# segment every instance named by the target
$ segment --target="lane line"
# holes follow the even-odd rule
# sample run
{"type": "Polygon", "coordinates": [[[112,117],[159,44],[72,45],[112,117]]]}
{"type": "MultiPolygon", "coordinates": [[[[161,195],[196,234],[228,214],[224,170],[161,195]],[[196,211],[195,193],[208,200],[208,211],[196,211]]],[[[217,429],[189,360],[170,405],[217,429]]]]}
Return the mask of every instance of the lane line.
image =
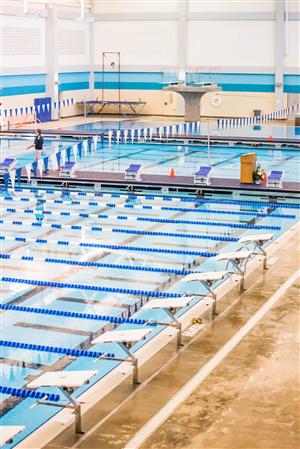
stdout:
{"type": "Polygon", "coordinates": [[[300,276],[300,269],[298,269],[269,299],[247,322],[200,370],[165,406],[146,423],[126,445],[123,449],[137,449],[162,425],[181,403],[187,399],[195,389],[199,387],[212,372],[242,340],[262,319],[296,281],[300,276]]]}

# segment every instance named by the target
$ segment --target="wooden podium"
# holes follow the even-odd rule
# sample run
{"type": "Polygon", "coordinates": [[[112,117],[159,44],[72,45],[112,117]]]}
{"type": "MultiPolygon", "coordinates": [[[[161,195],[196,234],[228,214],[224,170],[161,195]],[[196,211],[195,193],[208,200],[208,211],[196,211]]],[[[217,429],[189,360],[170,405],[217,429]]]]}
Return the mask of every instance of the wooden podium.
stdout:
{"type": "Polygon", "coordinates": [[[254,183],[253,178],[253,172],[255,171],[256,167],[256,153],[248,153],[250,154],[245,154],[240,156],[240,182],[243,183],[248,184],[252,184],[254,183]]]}

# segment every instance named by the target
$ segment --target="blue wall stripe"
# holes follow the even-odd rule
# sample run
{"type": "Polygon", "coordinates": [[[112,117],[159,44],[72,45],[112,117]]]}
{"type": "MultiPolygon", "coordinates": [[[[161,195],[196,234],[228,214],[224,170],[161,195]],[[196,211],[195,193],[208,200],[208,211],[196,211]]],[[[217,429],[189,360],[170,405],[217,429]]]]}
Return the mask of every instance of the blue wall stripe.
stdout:
{"type": "MultiPolygon", "coordinates": [[[[219,83],[220,87],[225,91],[230,91],[253,92],[274,92],[274,85],[244,84],[231,84],[219,83]]],[[[125,90],[161,90],[168,84],[162,83],[147,83],[121,82],[120,87],[125,90]]],[[[105,89],[118,89],[118,83],[112,82],[107,82],[103,85],[105,89]]],[[[95,82],[94,87],[97,89],[102,89],[102,82],[95,82]]]]}
{"type": "Polygon", "coordinates": [[[85,82],[89,82],[89,76],[90,72],[72,72],[64,73],[66,72],[62,73],[59,73],[58,78],[59,76],[59,81],[62,83],[66,83],[85,82]]]}
{"type": "Polygon", "coordinates": [[[89,82],[76,82],[74,83],[61,83],[59,86],[59,90],[60,92],[67,91],[80,90],[89,89],[89,82]]]}
{"type": "Polygon", "coordinates": [[[26,74],[24,75],[11,75],[1,76],[0,79],[1,88],[13,87],[20,86],[28,86],[45,85],[46,81],[46,74],[26,74]]]}
{"type": "MultiPolygon", "coordinates": [[[[211,81],[216,81],[224,91],[245,92],[274,92],[274,88],[275,78],[274,74],[251,74],[223,73],[211,77],[211,81]]],[[[42,93],[46,92],[46,74],[25,74],[23,75],[8,75],[0,77],[0,96],[6,96],[42,93]]],[[[167,85],[169,81],[174,81],[174,73],[148,72],[121,72],[121,88],[125,90],[162,90],[167,85]]],[[[59,73],[60,91],[84,90],[89,88],[89,72],[67,72],[69,73],[59,73]]],[[[300,93],[300,75],[294,75],[286,74],[284,77],[284,92],[289,93],[300,93]]],[[[105,72],[105,89],[118,89],[118,75],[114,72],[105,72]]],[[[210,81],[210,74],[199,74],[195,75],[187,74],[187,78],[195,82],[210,81]]],[[[95,79],[94,86],[97,90],[102,88],[102,72],[95,72],[95,79]]]]}
{"type": "MultiPolygon", "coordinates": [[[[120,84],[120,88],[126,90],[126,89],[130,90],[162,90],[164,86],[168,85],[166,83],[144,82],[121,82],[120,84]]],[[[117,82],[105,82],[104,84],[104,88],[107,89],[118,89],[119,86],[117,82]]],[[[93,86],[97,89],[102,89],[102,82],[95,82],[93,86]]]]}
{"type": "Polygon", "coordinates": [[[0,89],[0,96],[4,97],[5,96],[11,96],[28,94],[43,93],[47,90],[45,85],[37,85],[35,86],[25,86],[11,87],[0,89]]]}

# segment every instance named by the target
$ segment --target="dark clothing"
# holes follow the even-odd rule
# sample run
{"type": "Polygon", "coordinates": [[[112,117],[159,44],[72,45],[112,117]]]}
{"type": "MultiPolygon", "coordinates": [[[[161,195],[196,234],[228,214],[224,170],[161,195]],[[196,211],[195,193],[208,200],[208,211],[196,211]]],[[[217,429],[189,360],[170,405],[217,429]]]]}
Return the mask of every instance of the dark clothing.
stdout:
{"type": "Polygon", "coordinates": [[[35,149],[38,150],[42,150],[43,148],[44,140],[42,136],[41,135],[37,135],[39,136],[36,136],[34,141],[35,149]]]}

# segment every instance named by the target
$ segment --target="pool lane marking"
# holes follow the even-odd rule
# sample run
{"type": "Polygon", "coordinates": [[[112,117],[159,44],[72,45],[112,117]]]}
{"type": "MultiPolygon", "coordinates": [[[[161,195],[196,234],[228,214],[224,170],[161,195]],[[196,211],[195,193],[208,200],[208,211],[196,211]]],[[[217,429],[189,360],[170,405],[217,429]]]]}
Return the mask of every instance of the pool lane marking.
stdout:
{"type": "Polygon", "coordinates": [[[65,217],[87,219],[94,219],[105,220],[114,219],[127,222],[130,221],[134,222],[155,223],[159,223],[163,225],[182,225],[180,224],[195,226],[230,227],[228,228],[243,229],[260,229],[281,230],[281,227],[277,225],[249,224],[249,221],[241,222],[236,220],[216,221],[211,220],[210,218],[203,217],[206,221],[198,220],[172,219],[167,218],[163,219],[156,217],[133,216],[123,215],[119,215],[118,213],[112,214],[103,213],[97,214],[81,212],[61,212],[53,210],[49,211],[33,209],[25,209],[18,210],[14,208],[8,208],[4,210],[0,208],[1,214],[0,219],[3,219],[7,213],[11,213],[29,215],[27,214],[38,215],[43,215],[49,217],[57,216],[63,218],[65,217]]]}
{"type": "MultiPolygon", "coordinates": [[[[171,255],[169,254],[189,255],[205,257],[214,257],[219,253],[213,252],[204,251],[184,250],[180,250],[164,248],[157,248],[141,246],[124,245],[116,244],[117,243],[112,244],[94,243],[95,242],[86,241],[80,242],[75,244],[65,240],[55,240],[55,241],[48,239],[38,238],[32,243],[38,244],[42,244],[47,245],[51,243],[65,247],[74,246],[82,248],[90,248],[94,250],[101,249],[105,252],[110,253],[122,253],[130,251],[137,252],[141,252],[166,254],[171,255]]],[[[21,238],[14,241],[21,243],[26,243],[27,238],[21,238]]],[[[5,237],[1,240],[4,241],[5,237]]]]}
{"type": "MultiPolygon", "coordinates": [[[[188,239],[207,240],[219,242],[224,241],[232,243],[238,242],[238,237],[233,237],[230,235],[218,235],[200,234],[201,231],[195,234],[190,234],[182,232],[168,232],[170,233],[159,231],[141,231],[137,229],[130,229],[107,227],[106,223],[101,224],[101,226],[91,226],[91,227],[80,225],[80,229],[72,227],[78,225],[67,225],[63,224],[58,228],[52,226],[52,223],[44,222],[37,222],[40,226],[35,225],[36,222],[29,222],[23,219],[21,220],[3,220],[4,223],[1,223],[0,226],[5,224],[13,226],[20,226],[20,223],[25,226],[38,227],[36,228],[50,227],[51,229],[62,230],[67,229],[75,231],[85,230],[93,232],[105,233],[123,236],[127,235],[140,237],[149,236],[155,238],[159,237],[180,238],[188,239]]],[[[5,236],[0,236],[0,240],[15,240],[15,237],[5,236]]],[[[28,241],[31,241],[30,238],[23,237],[28,241]]],[[[91,242],[98,243],[90,239],[87,239],[91,242]]],[[[118,227],[118,224],[114,225],[118,227]]],[[[76,235],[72,237],[77,237],[76,235]]]]}
{"type": "MultiPolygon", "coordinates": [[[[187,213],[195,213],[199,214],[204,213],[218,215],[240,215],[251,216],[259,218],[277,217],[282,218],[288,218],[295,219],[296,215],[286,214],[278,214],[272,215],[272,211],[268,213],[255,211],[249,211],[217,209],[204,209],[184,207],[160,206],[155,205],[151,206],[143,205],[131,205],[113,202],[111,203],[103,203],[89,204],[96,202],[81,200],[73,200],[57,198],[58,199],[43,199],[37,206],[38,198],[31,197],[32,202],[22,201],[22,198],[4,198],[5,201],[16,201],[22,203],[27,208],[32,207],[36,207],[44,205],[52,205],[56,208],[60,209],[62,207],[64,208],[80,206],[89,206],[90,208],[97,207],[103,209],[109,208],[109,210],[116,209],[123,209],[129,212],[138,210],[147,211],[161,211],[170,212],[177,211],[187,213]]],[[[203,206],[207,205],[204,203],[199,203],[203,206]]],[[[5,208],[0,210],[5,212],[5,208]]]]}
{"type": "Polygon", "coordinates": [[[300,276],[300,269],[298,269],[268,300],[247,322],[198,372],[198,373],[179,390],[168,403],[145,424],[126,445],[123,449],[138,449],[170,416],[176,409],[179,406],[193,393],[195,389],[199,387],[220,363],[231,353],[242,340],[262,319],[297,280],[300,276]]]}
{"type": "MultiPolygon", "coordinates": [[[[194,273],[192,270],[165,268],[145,266],[138,266],[121,264],[117,264],[97,262],[90,262],[82,260],[76,261],[65,259],[60,259],[52,257],[40,258],[32,256],[18,256],[20,257],[11,256],[7,258],[0,255],[1,265],[5,261],[15,261],[28,262],[62,264],[70,266],[81,266],[87,268],[105,268],[122,270],[137,271],[143,271],[147,272],[164,274],[167,278],[171,275],[181,276],[185,276],[189,274],[194,273]]],[[[7,267],[5,268],[11,269],[11,267],[7,267]]],[[[95,278],[99,278],[97,275],[95,278]]],[[[136,280],[135,282],[141,282],[136,280]]],[[[46,251],[49,252],[48,248],[46,251]]]]}
{"type": "MultiPolygon", "coordinates": [[[[295,203],[272,203],[260,201],[242,200],[238,200],[214,199],[206,198],[200,201],[197,197],[190,197],[184,196],[176,197],[168,195],[146,194],[132,194],[121,192],[117,194],[115,193],[90,192],[71,190],[72,194],[82,198],[90,197],[95,198],[121,198],[125,196],[134,199],[139,198],[143,198],[147,201],[155,201],[157,200],[171,202],[190,202],[200,204],[204,203],[211,204],[238,205],[246,206],[250,205],[258,207],[266,207],[266,206],[279,208],[282,207],[299,209],[300,207],[295,203]]],[[[15,192],[41,191],[46,193],[48,195],[54,195],[60,192],[49,188],[43,189],[34,189],[16,188],[15,192]]],[[[0,188],[0,191],[5,192],[4,190],[0,188]]]]}

